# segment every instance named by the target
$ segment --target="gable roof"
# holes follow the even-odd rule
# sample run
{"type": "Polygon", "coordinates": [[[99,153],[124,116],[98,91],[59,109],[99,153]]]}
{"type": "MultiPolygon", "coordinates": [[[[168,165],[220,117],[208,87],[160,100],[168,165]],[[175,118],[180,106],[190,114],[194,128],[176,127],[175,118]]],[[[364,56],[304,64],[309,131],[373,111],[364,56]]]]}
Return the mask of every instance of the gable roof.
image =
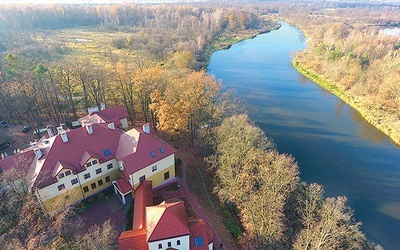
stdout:
{"type": "Polygon", "coordinates": [[[119,249],[122,250],[148,250],[148,245],[146,241],[146,230],[144,227],[143,229],[131,230],[126,231],[122,232],[118,240],[119,249]]]}
{"type": "Polygon", "coordinates": [[[213,235],[205,223],[202,219],[190,219],[188,223],[191,236],[190,244],[190,248],[192,249],[201,250],[209,250],[208,246],[213,240],[213,235]],[[194,238],[198,238],[196,237],[202,237],[203,239],[203,243],[205,243],[201,246],[195,246],[194,241],[195,243],[194,238]]]}
{"type": "Polygon", "coordinates": [[[121,119],[127,118],[129,117],[128,113],[126,109],[123,105],[117,105],[119,106],[114,106],[106,109],[95,112],[78,119],[78,120],[82,126],[86,123],[114,123],[115,126],[118,127],[122,126],[121,119]]]}
{"type": "Polygon", "coordinates": [[[158,205],[152,206],[152,181],[146,180],[139,185],[135,191],[134,216],[134,221],[133,230],[122,232],[119,238],[119,250],[126,250],[132,249],[147,250],[149,242],[154,242],[183,236],[190,235],[190,249],[208,250],[208,246],[213,242],[213,234],[202,219],[192,219],[187,222],[185,206],[183,201],[168,203],[164,202],[158,205]],[[194,238],[201,236],[205,245],[194,247],[194,238]]]}
{"type": "Polygon", "coordinates": [[[124,138],[127,136],[122,136],[118,149],[118,152],[116,158],[123,161],[126,170],[128,174],[132,174],[143,168],[143,166],[148,166],[166,157],[175,153],[176,149],[160,139],[150,134],[142,133],[138,132],[132,133],[127,132],[131,135],[131,138],[124,138]],[[131,139],[134,138],[135,140],[131,139]]]}
{"type": "Polygon", "coordinates": [[[123,105],[117,105],[119,106],[115,106],[101,110],[97,112],[94,113],[96,113],[101,117],[104,119],[108,119],[111,120],[115,118],[118,118],[119,120],[130,117],[126,109],[123,105]]]}
{"type": "Polygon", "coordinates": [[[113,159],[116,154],[119,138],[123,131],[121,130],[114,130],[108,129],[106,124],[93,124],[93,134],[88,134],[85,127],[80,128],[73,130],[67,131],[68,142],[64,142],[59,135],[54,136],[47,139],[47,144],[41,144],[42,157],[38,160],[33,161],[28,172],[27,181],[30,188],[34,187],[42,188],[58,181],[54,177],[55,172],[59,172],[55,168],[59,169],[61,164],[64,168],[73,169],[78,173],[85,170],[85,166],[80,163],[86,162],[90,157],[99,158],[100,163],[113,159]],[[109,150],[110,154],[106,155],[103,150],[109,150]]]}
{"type": "Polygon", "coordinates": [[[152,181],[148,180],[145,180],[138,186],[134,193],[135,197],[134,209],[133,224],[133,229],[139,229],[146,228],[146,207],[154,205],[153,204],[152,185],[152,181]]]}
{"type": "Polygon", "coordinates": [[[181,202],[167,203],[164,202],[156,206],[146,207],[146,221],[147,237],[147,241],[150,242],[156,241],[164,239],[173,238],[190,234],[188,225],[186,217],[186,213],[183,201],[179,201],[181,202]]]}
{"type": "Polygon", "coordinates": [[[30,150],[25,150],[20,153],[11,156],[7,158],[3,159],[0,160],[0,166],[3,173],[9,172],[9,173],[13,172],[16,174],[21,175],[25,175],[29,168],[32,162],[35,157],[35,155],[32,149],[28,149],[30,150]]]}

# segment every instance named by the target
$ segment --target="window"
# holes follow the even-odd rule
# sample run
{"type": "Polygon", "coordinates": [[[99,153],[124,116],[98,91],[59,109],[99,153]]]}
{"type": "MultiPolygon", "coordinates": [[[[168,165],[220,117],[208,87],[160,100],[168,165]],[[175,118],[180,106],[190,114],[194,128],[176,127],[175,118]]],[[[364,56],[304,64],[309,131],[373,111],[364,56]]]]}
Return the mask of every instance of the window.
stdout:
{"type": "Polygon", "coordinates": [[[65,176],[67,176],[71,174],[71,170],[68,170],[65,172],[65,176]]]}
{"type": "Polygon", "coordinates": [[[75,178],[71,180],[71,184],[74,185],[78,183],[78,179],[76,178],[75,178]]]}
{"type": "Polygon", "coordinates": [[[168,247],[171,247],[171,242],[168,242],[168,247]]]}
{"type": "Polygon", "coordinates": [[[159,149],[160,153],[164,153],[165,152],[163,148],[161,146],[159,149]]]}
{"type": "Polygon", "coordinates": [[[63,184],[59,185],[58,186],[58,190],[61,191],[61,190],[65,189],[65,185],[63,184]]]}
{"type": "Polygon", "coordinates": [[[90,173],[86,173],[88,174],[84,174],[84,179],[86,179],[90,178],[90,173]]]}
{"type": "Polygon", "coordinates": [[[104,156],[108,156],[112,154],[111,153],[110,149],[105,149],[107,150],[103,150],[103,152],[104,156]]]}
{"type": "Polygon", "coordinates": [[[146,179],[144,174],[143,176],[139,177],[139,180],[141,184],[145,179],[146,179]]]}
{"type": "Polygon", "coordinates": [[[152,158],[155,158],[156,156],[154,152],[152,151],[151,150],[150,154],[152,158]]]}
{"type": "Polygon", "coordinates": [[[204,245],[203,238],[202,236],[198,236],[200,237],[195,237],[194,240],[194,245],[195,247],[199,246],[203,246],[204,245]]]}
{"type": "Polygon", "coordinates": [[[98,163],[98,160],[96,159],[91,162],[93,166],[94,165],[98,163]]]}
{"type": "Polygon", "coordinates": [[[92,183],[91,186],[92,189],[96,189],[96,183],[92,183]]]}
{"type": "Polygon", "coordinates": [[[180,240],[177,240],[177,244],[179,247],[180,244],[180,240]]]}
{"type": "Polygon", "coordinates": [[[108,182],[110,182],[110,176],[106,176],[108,177],[105,177],[105,181],[108,182]]]}
{"type": "Polygon", "coordinates": [[[99,169],[96,169],[96,174],[98,174],[102,173],[102,169],[101,168],[97,168],[99,169]]]}
{"type": "Polygon", "coordinates": [[[89,190],[88,186],[84,186],[86,187],[83,187],[83,191],[86,193],[90,191],[89,190]]]}
{"type": "Polygon", "coordinates": [[[152,166],[152,172],[153,172],[157,170],[157,165],[153,165],[155,166],[152,166]]]}
{"type": "Polygon", "coordinates": [[[109,169],[113,168],[113,164],[111,163],[107,165],[107,169],[109,169]]]}
{"type": "Polygon", "coordinates": [[[92,164],[91,162],[87,162],[86,165],[87,168],[93,165],[92,164]]]}
{"type": "Polygon", "coordinates": [[[60,173],[59,175],[58,173],[58,179],[60,179],[64,177],[64,173],[60,173]]]}
{"type": "Polygon", "coordinates": [[[166,180],[170,178],[169,174],[169,170],[168,172],[164,173],[164,180],[166,180]]]}
{"type": "Polygon", "coordinates": [[[162,249],[162,244],[158,244],[158,249],[162,249]]]}
{"type": "Polygon", "coordinates": [[[103,185],[103,180],[101,178],[98,182],[98,185],[101,186],[103,185]]]}

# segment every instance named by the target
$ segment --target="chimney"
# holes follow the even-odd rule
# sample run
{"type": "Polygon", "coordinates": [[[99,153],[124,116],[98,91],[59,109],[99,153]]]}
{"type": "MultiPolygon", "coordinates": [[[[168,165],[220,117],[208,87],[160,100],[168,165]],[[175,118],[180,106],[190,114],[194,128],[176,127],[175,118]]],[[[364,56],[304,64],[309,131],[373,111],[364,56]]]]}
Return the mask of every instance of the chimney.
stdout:
{"type": "Polygon", "coordinates": [[[39,148],[35,148],[34,151],[36,158],[39,159],[42,157],[42,153],[40,149],[39,148]]]}
{"type": "Polygon", "coordinates": [[[106,108],[105,103],[101,103],[101,110],[105,110],[106,108]]]}
{"type": "Polygon", "coordinates": [[[144,133],[149,134],[150,134],[150,127],[149,123],[147,123],[143,125],[143,129],[144,133]]]}
{"type": "Polygon", "coordinates": [[[95,112],[98,112],[99,110],[100,109],[96,106],[97,107],[89,107],[88,110],[88,114],[90,115],[95,112]]]}
{"type": "Polygon", "coordinates": [[[109,123],[108,126],[109,129],[114,130],[115,130],[115,126],[114,123],[109,123]]]}
{"type": "Polygon", "coordinates": [[[59,127],[57,127],[57,134],[61,134],[64,130],[65,131],[63,127],[61,126],[59,127]]]}
{"type": "Polygon", "coordinates": [[[46,128],[49,138],[54,136],[55,135],[54,131],[54,127],[52,125],[48,125],[46,128]]]}
{"type": "Polygon", "coordinates": [[[68,138],[67,134],[65,130],[64,130],[60,132],[60,137],[61,135],[62,140],[64,143],[68,142],[68,138]]]}
{"type": "Polygon", "coordinates": [[[93,127],[91,123],[86,123],[88,124],[85,124],[86,129],[88,133],[89,134],[93,134],[93,127]]]}
{"type": "Polygon", "coordinates": [[[33,149],[39,148],[38,147],[37,140],[33,140],[35,141],[30,141],[30,144],[33,149]]]}

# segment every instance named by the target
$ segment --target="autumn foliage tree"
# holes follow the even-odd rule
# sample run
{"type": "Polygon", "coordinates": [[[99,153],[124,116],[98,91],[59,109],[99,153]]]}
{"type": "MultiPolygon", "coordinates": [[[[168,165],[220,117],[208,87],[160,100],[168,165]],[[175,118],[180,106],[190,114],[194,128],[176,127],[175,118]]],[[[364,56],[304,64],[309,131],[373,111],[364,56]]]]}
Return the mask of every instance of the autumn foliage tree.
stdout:
{"type": "Polygon", "coordinates": [[[278,153],[273,142],[267,138],[262,130],[251,122],[247,115],[236,115],[224,120],[220,126],[214,129],[214,153],[207,159],[212,169],[215,173],[217,184],[215,191],[222,203],[233,203],[239,216],[244,232],[238,241],[244,249],[366,249],[371,249],[360,229],[360,223],[354,220],[352,211],[346,204],[346,197],[328,198],[324,199],[322,186],[315,184],[308,185],[300,181],[298,167],[292,156],[278,153]]]}
{"type": "Polygon", "coordinates": [[[291,156],[279,154],[276,150],[272,141],[267,138],[262,130],[252,124],[246,115],[228,117],[215,131],[215,153],[210,159],[213,166],[216,170],[218,184],[216,191],[222,202],[232,202],[238,208],[242,224],[246,231],[241,242],[243,246],[249,244],[253,248],[270,247],[277,246],[280,240],[284,238],[285,227],[284,222],[284,205],[292,191],[296,188],[297,183],[298,167],[291,156]]]}

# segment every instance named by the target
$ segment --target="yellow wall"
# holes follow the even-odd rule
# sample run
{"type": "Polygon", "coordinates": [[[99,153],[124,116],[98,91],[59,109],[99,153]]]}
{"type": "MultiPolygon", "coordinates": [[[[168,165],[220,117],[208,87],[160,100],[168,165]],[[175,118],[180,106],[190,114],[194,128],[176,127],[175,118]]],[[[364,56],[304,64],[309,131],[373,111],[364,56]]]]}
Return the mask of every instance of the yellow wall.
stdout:
{"type": "Polygon", "coordinates": [[[99,178],[95,178],[91,179],[82,185],[82,190],[87,186],[89,190],[88,192],[84,192],[84,194],[85,198],[86,198],[102,190],[111,186],[113,181],[119,178],[119,171],[117,167],[114,171],[109,173],[110,174],[100,176],[99,178]],[[101,186],[98,185],[98,182],[100,179],[103,180],[103,185],[101,186]],[[94,189],[92,189],[91,185],[92,183],[96,183],[96,188],[94,189]],[[110,181],[108,182],[105,180],[107,176],[110,176],[110,181]]]}
{"type": "Polygon", "coordinates": [[[174,160],[175,162],[174,154],[171,155],[166,157],[160,160],[130,175],[131,181],[135,189],[140,183],[140,177],[144,175],[147,180],[152,180],[153,182],[153,187],[155,187],[163,183],[164,181],[164,175],[168,170],[169,172],[169,177],[171,178],[175,177],[175,173],[174,160]],[[152,167],[156,165],[157,166],[157,170],[156,171],[152,171],[152,167]]]}
{"type": "Polygon", "coordinates": [[[81,185],[79,183],[70,188],[64,192],[59,192],[59,194],[47,200],[42,197],[46,195],[44,189],[48,188],[57,189],[57,183],[40,190],[38,190],[36,194],[43,203],[48,210],[52,211],[60,208],[64,205],[77,203],[77,202],[101,191],[111,186],[113,181],[119,178],[120,174],[117,165],[114,165],[113,171],[108,172],[96,178],[91,178],[81,185]],[[102,186],[97,185],[100,179],[104,181],[102,186]],[[92,183],[96,183],[96,188],[93,189],[91,186],[92,183]],[[88,192],[84,192],[84,187],[87,186],[89,190],[88,192]],[[108,182],[105,180],[107,176],[110,176],[110,181],[108,182]]]}
{"type": "MultiPolygon", "coordinates": [[[[170,166],[149,176],[146,175],[146,180],[151,180],[153,188],[161,184],[165,181],[164,178],[164,174],[169,171],[169,178],[174,178],[175,176],[175,166],[173,165],[170,166]]],[[[139,186],[140,182],[136,182],[138,183],[135,183],[134,188],[135,189],[139,186]]],[[[150,169],[151,171],[151,167],[150,165],[150,169]]]]}

